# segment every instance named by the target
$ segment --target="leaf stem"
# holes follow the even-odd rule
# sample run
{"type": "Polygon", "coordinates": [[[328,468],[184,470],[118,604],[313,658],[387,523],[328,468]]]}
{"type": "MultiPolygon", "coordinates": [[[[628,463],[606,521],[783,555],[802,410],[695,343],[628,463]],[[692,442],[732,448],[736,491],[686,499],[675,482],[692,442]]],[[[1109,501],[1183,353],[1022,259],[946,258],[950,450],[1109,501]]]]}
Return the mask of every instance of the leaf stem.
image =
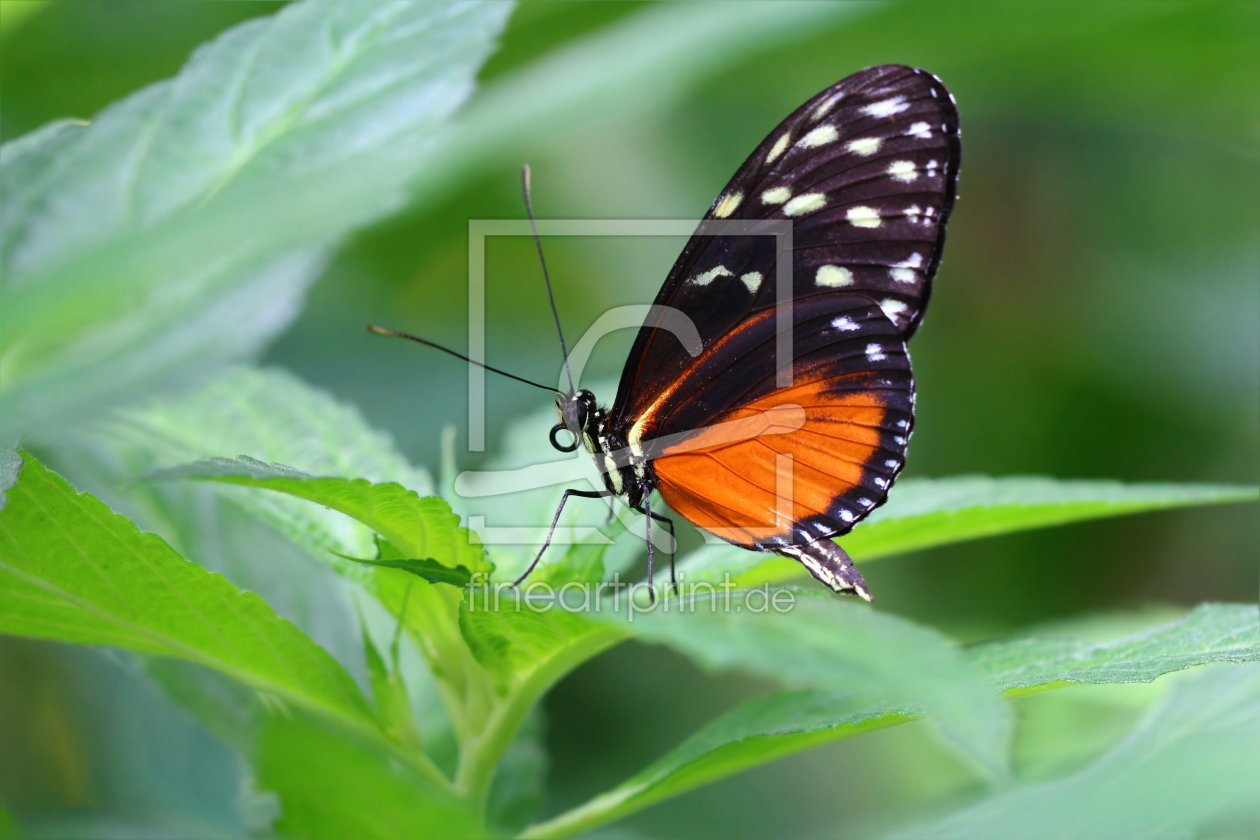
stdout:
{"type": "Polygon", "coordinates": [[[455,788],[478,808],[484,808],[498,763],[518,733],[527,715],[550,687],[571,670],[625,638],[625,634],[612,626],[596,626],[588,633],[561,648],[522,678],[491,710],[480,733],[470,737],[461,744],[460,760],[455,779],[455,788]]]}

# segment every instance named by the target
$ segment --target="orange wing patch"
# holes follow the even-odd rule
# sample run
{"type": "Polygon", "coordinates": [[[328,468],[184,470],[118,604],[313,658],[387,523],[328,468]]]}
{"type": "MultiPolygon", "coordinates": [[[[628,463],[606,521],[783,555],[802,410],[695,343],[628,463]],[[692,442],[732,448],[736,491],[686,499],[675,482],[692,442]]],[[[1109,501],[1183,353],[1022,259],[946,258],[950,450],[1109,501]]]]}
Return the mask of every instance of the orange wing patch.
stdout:
{"type": "Polygon", "coordinates": [[[691,522],[725,540],[748,547],[769,539],[788,536],[793,523],[813,515],[826,515],[838,496],[861,484],[863,474],[878,451],[888,412],[880,394],[866,389],[835,395],[833,381],[808,383],[774,392],[714,419],[714,423],[663,449],[653,464],[659,482],[658,489],[667,503],[691,522]]]}

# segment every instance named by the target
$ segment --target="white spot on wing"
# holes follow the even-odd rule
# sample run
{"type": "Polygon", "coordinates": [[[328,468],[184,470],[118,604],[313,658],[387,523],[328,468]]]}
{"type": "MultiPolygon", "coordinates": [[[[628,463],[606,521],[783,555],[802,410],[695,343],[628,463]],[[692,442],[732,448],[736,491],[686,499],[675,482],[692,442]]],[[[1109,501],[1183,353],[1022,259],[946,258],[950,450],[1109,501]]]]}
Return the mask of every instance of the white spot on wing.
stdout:
{"type": "Polygon", "coordinates": [[[832,327],[839,331],[857,331],[860,327],[858,323],[848,316],[839,316],[831,321],[832,327]]]}
{"type": "Polygon", "coordinates": [[[898,96],[893,98],[873,103],[862,108],[861,112],[867,115],[875,117],[888,117],[906,110],[909,108],[904,96],[898,96]]]}
{"type": "Polygon", "coordinates": [[[896,180],[906,183],[914,181],[918,176],[917,168],[914,162],[910,160],[899,160],[891,163],[887,170],[888,174],[896,180]]]}
{"type": "Polygon", "coordinates": [[[856,520],[856,516],[853,512],[846,509],[841,509],[839,512],[839,518],[845,522],[850,523],[856,520]]]}
{"type": "Polygon", "coordinates": [[[824,206],[827,200],[823,193],[806,193],[791,198],[783,207],[783,212],[789,216],[797,216],[812,212],[824,206]]]}
{"type": "Polygon", "coordinates": [[[852,285],[854,281],[852,272],[844,267],[830,264],[821,266],[817,269],[815,281],[818,286],[829,287],[840,287],[852,285]]]}
{"type": "Polygon", "coordinates": [[[708,284],[718,277],[723,276],[734,276],[732,272],[724,266],[719,265],[701,274],[697,275],[689,281],[695,284],[703,286],[708,284]]]}
{"type": "Polygon", "coordinates": [[[786,187],[780,186],[765,190],[761,194],[761,199],[764,204],[777,204],[785,202],[791,195],[791,191],[786,187]]]}
{"type": "Polygon", "coordinates": [[[890,275],[893,280],[900,283],[916,283],[918,275],[913,269],[898,267],[890,270],[890,275]]]}
{"type": "Polygon", "coordinates": [[[713,211],[714,218],[725,218],[731,215],[739,206],[743,200],[743,196],[742,192],[736,192],[732,194],[724,196],[717,203],[713,211]]]}
{"type": "Polygon", "coordinates": [[[887,317],[894,323],[898,323],[899,318],[907,309],[907,304],[899,300],[889,298],[880,301],[879,305],[887,317]]]}
{"type": "Polygon", "coordinates": [[[878,211],[874,208],[867,206],[857,206],[849,209],[845,215],[850,224],[860,227],[875,228],[881,226],[881,219],[878,211]]]}
{"type": "Polygon", "coordinates": [[[880,361],[886,358],[882,348],[879,344],[874,343],[866,345],[865,352],[866,357],[871,361],[880,361]]]}
{"type": "Polygon", "coordinates": [[[853,140],[846,144],[846,149],[852,153],[864,156],[869,156],[878,151],[882,144],[883,140],[878,137],[867,137],[853,140]]]}
{"type": "Polygon", "coordinates": [[[890,483],[887,478],[877,477],[872,480],[879,489],[886,489],[890,483]]]}
{"type": "Polygon", "coordinates": [[[923,254],[916,252],[911,254],[908,258],[900,262],[892,264],[894,268],[920,268],[923,264],[923,254]]]}
{"type": "Polygon", "coordinates": [[[838,133],[835,127],[831,125],[822,125],[812,130],[806,134],[799,140],[797,145],[803,148],[813,148],[833,142],[838,139],[838,133]]]}
{"type": "Polygon", "coordinates": [[[889,459],[884,462],[886,467],[895,469],[899,467],[900,463],[895,459],[889,459]]]}
{"type": "Polygon", "coordinates": [[[912,124],[906,132],[906,135],[925,139],[929,137],[931,132],[929,123],[920,121],[912,124]]]}
{"type": "Polygon", "coordinates": [[[745,284],[751,293],[755,294],[759,288],[764,276],[759,272],[750,272],[744,274],[740,277],[741,281],[745,284]]]}

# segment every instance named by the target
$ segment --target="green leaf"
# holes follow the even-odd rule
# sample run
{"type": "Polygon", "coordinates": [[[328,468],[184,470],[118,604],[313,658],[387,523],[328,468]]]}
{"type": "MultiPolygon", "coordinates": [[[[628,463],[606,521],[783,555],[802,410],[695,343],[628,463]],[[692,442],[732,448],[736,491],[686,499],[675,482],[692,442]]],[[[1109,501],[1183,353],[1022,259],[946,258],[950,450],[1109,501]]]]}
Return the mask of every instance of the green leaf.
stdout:
{"type": "MultiPolygon", "coordinates": [[[[397,451],[390,436],[371,427],[359,411],[281,369],[232,368],[202,387],[121,411],[91,430],[123,463],[109,479],[113,482],[129,481],[137,475],[213,456],[248,452],[267,461],[288,464],[308,474],[367,479],[376,483],[396,482],[425,496],[433,492],[428,472],[414,467],[397,451]]],[[[370,557],[376,549],[371,529],[336,512],[281,494],[263,494],[217,483],[215,489],[240,510],[278,530],[318,559],[329,560],[328,551],[356,557],[370,557]]],[[[210,501],[199,496],[190,511],[186,499],[150,484],[131,487],[133,493],[147,492],[170,523],[198,522],[210,501]]]]}
{"type": "Polygon", "coordinates": [[[1176,684],[1171,692],[1119,743],[1084,770],[1064,778],[1028,784],[1004,791],[948,816],[888,836],[900,840],[928,840],[956,838],[1005,840],[1012,837],[1062,838],[1076,840],[1111,840],[1118,837],[1185,838],[1197,836],[1204,825],[1224,814],[1242,815],[1251,823],[1260,794],[1260,773],[1256,773],[1256,757],[1260,742],[1260,665],[1217,666],[1176,684]]]}
{"type": "Polygon", "coordinates": [[[265,463],[243,456],[237,459],[215,458],[153,473],[151,479],[193,479],[222,482],[283,493],[331,508],[355,519],[379,534],[405,557],[431,559],[452,569],[462,566],[474,572],[487,573],[491,570],[483,550],[472,533],[458,525],[459,520],[444,501],[436,497],[424,497],[395,483],[374,484],[365,480],[310,476],[285,465],[265,463]]]}
{"type": "MultiPolygon", "coordinates": [[[[915,715],[891,714],[885,709],[824,691],[798,691],[759,696],[717,718],[660,759],[615,788],[566,814],[534,827],[527,836],[544,837],[566,836],[601,825],[703,784],[805,749],[914,719],[915,715]]],[[[1068,639],[1025,639],[987,644],[966,650],[965,656],[984,668],[997,686],[1009,689],[1039,684],[1048,688],[1073,682],[1144,682],[1189,666],[1221,661],[1260,662],[1258,608],[1252,605],[1202,605],[1176,620],[1107,642],[1086,643],[1068,639]]]]}
{"type": "Polygon", "coordinates": [[[40,434],[154,390],[182,386],[232,360],[250,356],[290,321],[303,294],[342,235],[400,206],[406,185],[430,160],[423,152],[467,95],[511,8],[510,3],[447,3],[410,0],[383,5],[339,0],[307,0],[232,29],[197,51],[176,78],[146,88],[100,113],[85,129],[45,135],[45,143],[57,143],[55,167],[36,152],[6,155],[5,182],[25,184],[20,204],[0,227],[0,273],[5,277],[0,329],[5,374],[0,389],[0,437],[29,430],[40,434]]]}
{"type": "Polygon", "coordinates": [[[913,719],[914,715],[882,712],[876,707],[821,691],[780,692],[752,699],[694,733],[675,749],[615,788],[566,813],[531,828],[522,836],[536,838],[565,837],[595,828],[702,785],[761,764],[832,741],[913,719]]]}
{"type": "Polygon", "coordinates": [[[1260,606],[1239,604],[1203,604],[1174,622],[1142,631],[1117,641],[1091,643],[1059,638],[1033,638],[981,645],[969,650],[969,656],[991,674],[997,685],[1006,690],[1048,685],[1055,682],[1106,683],[1148,682],[1167,673],[1202,664],[1219,661],[1250,662],[1260,660],[1260,606]]]}
{"type": "Polygon", "coordinates": [[[21,474],[0,517],[0,632],[81,644],[113,645],[144,653],[174,657],[203,665],[347,727],[371,730],[374,726],[367,705],[351,678],[334,659],[252,593],[239,590],[225,579],[183,559],[156,535],[142,532],[93,497],[75,492],[66,481],[25,454],[21,474]]]}
{"type": "Polygon", "coordinates": [[[344,557],[353,562],[376,567],[400,569],[432,583],[442,583],[458,587],[466,586],[472,580],[472,572],[466,567],[461,565],[453,567],[446,566],[433,559],[404,559],[378,560],[344,557]]]}
{"type": "Polygon", "coordinates": [[[639,613],[637,609],[609,609],[600,614],[639,639],[668,645],[713,668],[736,669],[765,676],[787,687],[822,689],[860,704],[899,714],[926,714],[952,747],[991,778],[1005,774],[1013,723],[1007,702],[1000,699],[982,670],[968,660],[955,644],[932,630],[830,595],[796,590],[736,590],[691,598],[662,601],[658,608],[639,613]]]}
{"type": "Polygon", "coordinates": [[[319,840],[343,840],[348,837],[393,840],[400,838],[424,838],[481,837],[485,835],[467,804],[433,786],[429,779],[362,739],[303,716],[271,719],[261,739],[255,764],[259,785],[277,793],[283,813],[276,827],[281,836],[319,840]]]}
{"type": "MultiPolygon", "coordinates": [[[[859,563],[892,554],[1059,524],[1178,507],[1249,501],[1260,498],[1260,491],[1255,486],[1147,483],[1126,484],[1112,481],[1060,480],[1037,477],[965,477],[899,481],[886,505],[876,511],[851,534],[841,539],[845,548],[859,563]]],[[[717,580],[729,573],[742,585],[795,579],[805,574],[799,564],[787,559],[734,551],[720,546],[706,547],[681,563],[690,580],[717,580]]]]}

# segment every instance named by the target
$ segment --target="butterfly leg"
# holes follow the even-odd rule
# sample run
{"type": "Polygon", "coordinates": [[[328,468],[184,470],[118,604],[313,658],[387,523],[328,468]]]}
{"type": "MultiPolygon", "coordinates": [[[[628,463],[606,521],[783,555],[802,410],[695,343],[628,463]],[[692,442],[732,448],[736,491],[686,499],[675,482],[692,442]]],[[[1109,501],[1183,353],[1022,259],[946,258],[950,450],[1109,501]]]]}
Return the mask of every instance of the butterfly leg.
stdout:
{"type": "Polygon", "coordinates": [[[572,496],[584,498],[604,498],[615,494],[610,490],[596,491],[588,491],[572,489],[566,489],[557,508],[543,544],[526,570],[513,582],[513,586],[519,586],[532,572],[536,567],[549,546],[552,539],[560,517],[567,501],[572,496]]]}
{"type": "Polygon", "coordinates": [[[671,540],[670,559],[670,573],[671,589],[675,595],[679,590],[675,568],[676,546],[675,525],[672,519],[663,515],[653,512],[650,508],[650,499],[646,494],[640,505],[631,509],[644,514],[648,517],[647,537],[648,547],[648,578],[650,583],[652,578],[653,564],[653,544],[651,540],[650,522],[654,520],[663,524],[668,531],[671,540]]]}

